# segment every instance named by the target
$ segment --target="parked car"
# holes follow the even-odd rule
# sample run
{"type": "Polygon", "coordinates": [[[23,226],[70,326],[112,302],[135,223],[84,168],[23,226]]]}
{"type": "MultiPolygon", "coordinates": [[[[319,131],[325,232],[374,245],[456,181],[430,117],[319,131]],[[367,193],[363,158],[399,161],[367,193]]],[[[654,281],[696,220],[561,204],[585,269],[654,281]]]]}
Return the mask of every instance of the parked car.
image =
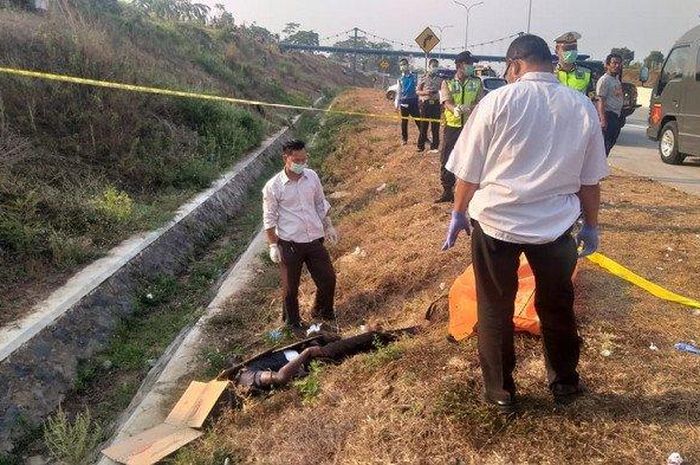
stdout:
{"type": "MultiPolygon", "coordinates": [[[[503,86],[507,84],[506,79],[483,75],[480,77],[482,81],[484,89],[484,93],[486,94],[491,91],[503,86]]],[[[398,91],[398,82],[387,88],[386,93],[386,98],[391,101],[394,100],[398,91]]],[[[451,69],[438,69],[438,75],[443,79],[452,79],[455,74],[455,70],[451,69]]]]}
{"type": "Polygon", "coordinates": [[[700,26],[696,26],[679,39],[668,54],[657,83],[653,90],[650,105],[649,123],[647,131],[648,137],[659,142],[660,159],[667,164],[681,164],[687,156],[700,156],[700,26]]]}

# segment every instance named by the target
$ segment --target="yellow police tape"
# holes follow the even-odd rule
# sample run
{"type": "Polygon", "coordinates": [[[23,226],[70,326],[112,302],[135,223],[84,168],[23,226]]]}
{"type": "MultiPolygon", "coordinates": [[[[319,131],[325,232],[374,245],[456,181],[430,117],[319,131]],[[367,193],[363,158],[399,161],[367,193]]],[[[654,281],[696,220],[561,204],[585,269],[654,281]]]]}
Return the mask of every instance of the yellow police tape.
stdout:
{"type": "Polygon", "coordinates": [[[90,79],[61,74],[27,70],[14,68],[0,67],[0,73],[23,77],[55,81],[136,92],[179,97],[219,101],[235,104],[267,107],[305,111],[312,111],[363,117],[376,118],[397,121],[412,119],[416,121],[441,122],[440,119],[402,117],[398,115],[369,113],[350,111],[314,108],[315,107],[284,104],[234,98],[201,93],[174,90],[109,81],[90,79]]]}
{"type": "Polygon", "coordinates": [[[614,275],[626,280],[655,296],[665,300],[696,308],[700,308],[700,302],[674,293],[645,279],[609,258],[599,253],[594,253],[587,257],[590,261],[600,266],[614,275]]]}
{"type": "MultiPolygon", "coordinates": [[[[303,106],[265,102],[199,93],[166,89],[100,80],[89,79],[60,74],[26,70],[14,68],[0,67],[0,73],[31,78],[71,83],[106,88],[169,96],[210,100],[245,105],[251,105],[303,111],[312,111],[355,116],[384,119],[398,121],[409,118],[396,115],[325,109],[303,106]]],[[[679,295],[665,289],[645,279],[612,260],[599,253],[594,253],[587,258],[602,267],[611,273],[632,283],[652,294],[660,298],[692,307],[700,308],[700,302],[679,295]]],[[[420,118],[412,118],[417,121],[440,122],[438,119],[420,118]]]]}

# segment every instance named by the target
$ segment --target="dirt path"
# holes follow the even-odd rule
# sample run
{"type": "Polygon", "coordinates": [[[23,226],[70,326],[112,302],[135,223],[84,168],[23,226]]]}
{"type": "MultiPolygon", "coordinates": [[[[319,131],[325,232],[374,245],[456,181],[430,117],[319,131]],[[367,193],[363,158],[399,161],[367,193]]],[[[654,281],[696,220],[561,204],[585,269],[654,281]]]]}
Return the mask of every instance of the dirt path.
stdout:
{"type": "MultiPolygon", "coordinates": [[[[242,407],[220,417],[206,437],[180,453],[174,463],[210,463],[228,456],[235,463],[491,463],[662,463],[670,452],[678,451],[692,463],[700,462],[700,367],[697,357],[673,350],[675,341],[700,340],[700,317],[687,308],[661,301],[583,260],[577,280],[577,306],[584,343],[580,370],[592,393],[563,410],[555,410],[546,387],[540,340],[519,335],[516,342],[518,361],[516,376],[523,414],[506,422],[480,403],[481,381],[474,338],[458,345],[446,341],[445,313],[421,335],[352,359],[339,366],[322,368],[314,377],[319,392],[290,388],[266,398],[247,399],[242,407]]],[[[338,272],[338,308],[340,326],[349,333],[365,322],[379,322],[390,328],[421,322],[428,305],[445,293],[455,278],[469,264],[468,242],[463,236],[453,252],[439,253],[451,207],[431,203],[439,193],[438,155],[417,154],[412,146],[400,147],[397,125],[365,121],[346,127],[334,142],[323,170],[338,219],[341,242],[332,252],[338,272]]],[[[601,217],[602,252],[648,278],[672,290],[693,297],[699,297],[700,199],[618,171],[604,182],[604,206],[601,217]]],[[[221,318],[215,332],[228,335],[251,322],[259,332],[247,332],[249,338],[260,337],[260,325],[250,301],[271,325],[281,310],[274,268],[261,269],[260,286],[244,298],[230,303],[231,322],[221,318]]],[[[379,91],[355,90],[341,96],[338,107],[384,112],[392,111],[379,91]]],[[[309,309],[314,289],[308,280],[303,283],[302,306],[309,309]]],[[[411,126],[411,141],[418,136],[411,126]]]]}

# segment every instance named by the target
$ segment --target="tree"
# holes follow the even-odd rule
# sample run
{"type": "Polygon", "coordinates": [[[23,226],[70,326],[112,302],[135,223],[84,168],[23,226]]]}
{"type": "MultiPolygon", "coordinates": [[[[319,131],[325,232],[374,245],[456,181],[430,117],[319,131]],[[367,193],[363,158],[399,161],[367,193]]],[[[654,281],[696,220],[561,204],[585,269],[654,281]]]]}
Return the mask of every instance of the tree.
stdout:
{"type": "Polygon", "coordinates": [[[622,47],[620,48],[614,48],[611,50],[611,54],[618,54],[622,57],[623,65],[627,68],[634,59],[635,53],[631,50],[626,47],[622,47]]]}
{"type": "Polygon", "coordinates": [[[651,51],[649,55],[645,58],[644,63],[648,68],[653,69],[659,69],[663,63],[665,58],[663,53],[659,51],[651,51]]]}
{"type": "Polygon", "coordinates": [[[282,42],[295,45],[319,46],[319,35],[315,32],[310,30],[308,31],[298,31],[288,37],[282,42]]]}
{"type": "Polygon", "coordinates": [[[284,30],[283,28],[282,34],[288,37],[292,36],[293,34],[297,33],[301,25],[302,24],[294,22],[290,22],[286,24],[284,30]]]}

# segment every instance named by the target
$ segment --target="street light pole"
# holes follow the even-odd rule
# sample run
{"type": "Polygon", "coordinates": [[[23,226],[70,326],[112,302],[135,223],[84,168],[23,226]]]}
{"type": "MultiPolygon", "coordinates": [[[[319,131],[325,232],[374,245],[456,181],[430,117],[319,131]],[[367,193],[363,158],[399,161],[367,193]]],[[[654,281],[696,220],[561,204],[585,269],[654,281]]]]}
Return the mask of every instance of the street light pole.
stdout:
{"type": "Polygon", "coordinates": [[[467,5],[457,0],[452,1],[457,5],[463,7],[466,11],[466,17],[465,38],[465,42],[464,49],[466,50],[468,47],[468,42],[469,22],[469,14],[471,9],[477,6],[484,4],[483,1],[478,2],[471,5],[467,5]]]}
{"type": "Polygon", "coordinates": [[[446,25],[442,26],[431,26],[434,27],[440,31],[440,36],[439,51],[440,55],[442,55],[443,49],[443,44],[444,30],[455,26],[453,25],[446,25]]]}
{"type": "Polygon", "coordinates": [[[531,25],[532,5],[532,0],[529,0],[528,3],[528,10],[527,29],[527,33],[529,34],[531,29],[531,25]]]}

